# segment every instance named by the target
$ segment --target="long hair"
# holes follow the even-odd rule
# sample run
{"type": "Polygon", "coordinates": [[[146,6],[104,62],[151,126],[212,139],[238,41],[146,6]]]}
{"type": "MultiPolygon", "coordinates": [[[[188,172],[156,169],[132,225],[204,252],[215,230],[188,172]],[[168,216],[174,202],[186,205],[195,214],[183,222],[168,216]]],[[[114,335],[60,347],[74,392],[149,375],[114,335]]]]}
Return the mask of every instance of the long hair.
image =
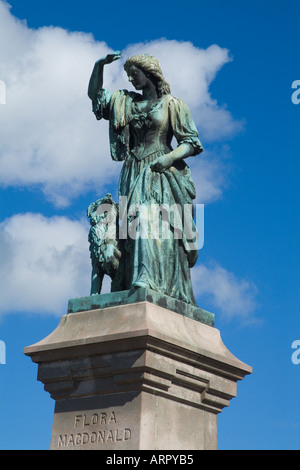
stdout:
{"type": "Polygon", "coordinates": [[[154,57],[148,54],[139,54],[129,58],[125,63],[124,66],[125,71],[128,73],[130,67],[133,65],[143,71],[147,77],[151,79],[155,85],[158,97],[171,93],[170,89],[170,85],[165,80],[161,69],[159,61],[154,57]]]}

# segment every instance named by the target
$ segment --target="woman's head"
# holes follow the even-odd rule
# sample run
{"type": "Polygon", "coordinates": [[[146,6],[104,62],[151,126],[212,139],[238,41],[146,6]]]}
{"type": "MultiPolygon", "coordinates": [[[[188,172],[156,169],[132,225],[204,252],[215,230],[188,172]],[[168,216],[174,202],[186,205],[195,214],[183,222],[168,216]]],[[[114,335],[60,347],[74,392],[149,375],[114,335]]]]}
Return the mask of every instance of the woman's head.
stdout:
{"type": "Polygon", "coordinates": [[[128,75],[130,74],[130,70],[134,67],[141,70],[154,84],[156,88],[158,96],[160,97],[163,95],[170,93],[170,86],[165,80],[158,60],[152,56],[148,54],[139,54],[134,56],[133,56],[126,61],[124,65],[124,68],[128,75]]]}

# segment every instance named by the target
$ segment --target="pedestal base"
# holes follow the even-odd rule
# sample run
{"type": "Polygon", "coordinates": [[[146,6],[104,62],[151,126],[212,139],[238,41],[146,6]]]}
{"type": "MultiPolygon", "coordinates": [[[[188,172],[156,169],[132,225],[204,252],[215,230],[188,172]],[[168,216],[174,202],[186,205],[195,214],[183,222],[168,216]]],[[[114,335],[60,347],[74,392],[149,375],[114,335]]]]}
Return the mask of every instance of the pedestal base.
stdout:
{"type": "Polygon", "coordinates": [[[50,449],[147,450],[179,450],[217,449],[217,415],[236,394],[236,382],[251,372],[251,368],[234,357],[224,345],[217,329],[149,302],[143,301],[135,303],[73,313],[63,316],[56,330],[39,343],[25,348],[24,352],[38,364],[38,379],[44,383],[46,389],[56,401],[50,449]]]}

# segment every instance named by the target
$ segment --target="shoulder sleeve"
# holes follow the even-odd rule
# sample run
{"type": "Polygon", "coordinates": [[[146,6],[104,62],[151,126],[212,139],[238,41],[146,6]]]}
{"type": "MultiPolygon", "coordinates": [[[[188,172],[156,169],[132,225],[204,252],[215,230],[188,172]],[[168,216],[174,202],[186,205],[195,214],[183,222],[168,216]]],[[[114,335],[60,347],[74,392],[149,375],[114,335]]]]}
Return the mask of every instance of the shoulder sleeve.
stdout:
{"type": "Polygon", "coordinates": [[[194,122],[191,116],[190,110],[187,106],[182,100],[175,98],[171,98],[169,104],[169,108],[171,124],[174,135],[179,145],[183,143],[189,143],[194,149],[194,155],[200,154],[203,150],[202,145],[198,137],[198,132],[194,122]]]}
{"type": "Polygon", "coordinates": [[[92,102],[92,109],[98,121],[99,120],[103,118],[109,120],[110,105],[113,93],[107,90],[103,89],[98,92],[96,99],[92,102]]]}

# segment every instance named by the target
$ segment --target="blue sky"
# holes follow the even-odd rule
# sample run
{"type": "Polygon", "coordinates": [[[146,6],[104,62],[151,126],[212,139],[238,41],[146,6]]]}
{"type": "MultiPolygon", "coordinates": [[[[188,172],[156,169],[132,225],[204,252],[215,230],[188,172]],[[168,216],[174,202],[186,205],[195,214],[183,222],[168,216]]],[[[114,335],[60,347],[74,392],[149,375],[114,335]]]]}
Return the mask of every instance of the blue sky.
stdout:
{"type": "MultiPolygon", "coordinates": [[[[193,272],[194,288],[199,306],[216,314],[216,324],[228,349],[240,359],[253,367],[253,373],[238,384],[238,395],[218,418],[219,449],[300,449],[300,365],[292,363],[292,342],[300,339],[299,196],[299,136],[300,106],[292,103],[292,82],[300,79],[299,32],[300,3],[296,0],[190,1],[185,5],[178,1],[132,2],[91,0],[9,0],[10,7],[0,0],[0,79],[6,85],[5,104],[0,104],[0,337],[6,346],[6,364],[0,364],[0,449],[49,449],[54,403],[36,379],[37,366],[23,355],[23,348],[42,339],[52,331],[66,312],[68,299],[88,294],[90,270],[87,240],[88,224],[85,216],[88,205],[109,190],[115,194],[121,165],[110,161],[106,123],[95,122],[86,92],[88,81],[95,60],[112,50],[123,50],[125,57],[136,51],[149,51],[158,57],[174,94],[186,101],[196,122],[205,151],[201,156],[189,160],[197,190],[197,202],[205,205],[205,242],[193,272]]],[[[109,89],[129,86],[118,62],[105,71],[105,84],[109,89]]]]}

